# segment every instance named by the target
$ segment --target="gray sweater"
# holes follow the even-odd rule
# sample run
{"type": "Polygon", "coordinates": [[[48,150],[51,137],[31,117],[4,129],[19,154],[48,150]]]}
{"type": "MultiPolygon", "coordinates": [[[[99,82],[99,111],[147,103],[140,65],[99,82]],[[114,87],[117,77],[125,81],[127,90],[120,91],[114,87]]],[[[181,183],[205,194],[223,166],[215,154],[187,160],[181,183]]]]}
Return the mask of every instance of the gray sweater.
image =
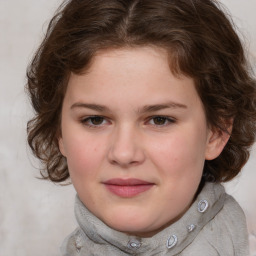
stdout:
{"type": "Polygon", "coordinates": [[[230,196],[226,194],[223,185],[211,183],[206,183],[203,189],[189,209],[179,220],[154,236],[150,238],[142,238],[130,236],[112,229],[91,214],[77,197],[75,204],[75,213],[79,227],[64,240],[61,250],[63,256],[99,256],[103,255],[107,256],[138,255],[144,256],[163,255],[198,256],[245,256],[249,255],[248,242],[248,237],[244,213],[236,201],[230,196]]]}

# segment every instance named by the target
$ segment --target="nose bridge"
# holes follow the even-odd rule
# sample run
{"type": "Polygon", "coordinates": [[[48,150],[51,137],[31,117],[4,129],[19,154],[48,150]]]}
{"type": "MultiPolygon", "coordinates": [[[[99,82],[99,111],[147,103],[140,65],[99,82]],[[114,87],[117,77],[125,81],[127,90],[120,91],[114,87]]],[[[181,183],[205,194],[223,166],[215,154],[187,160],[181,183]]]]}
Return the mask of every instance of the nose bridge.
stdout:
{"type": "Polygon", "coordinates": [[[144,159],[143,147],[142,147],[138,129],[135,127],[129,124],[124,124],[124,125],[116,127],[113,133],[111,144],[109,151],[109,160],[113,163],[125,166],[132,164],[139,163],[141,163],[144,159]]]}

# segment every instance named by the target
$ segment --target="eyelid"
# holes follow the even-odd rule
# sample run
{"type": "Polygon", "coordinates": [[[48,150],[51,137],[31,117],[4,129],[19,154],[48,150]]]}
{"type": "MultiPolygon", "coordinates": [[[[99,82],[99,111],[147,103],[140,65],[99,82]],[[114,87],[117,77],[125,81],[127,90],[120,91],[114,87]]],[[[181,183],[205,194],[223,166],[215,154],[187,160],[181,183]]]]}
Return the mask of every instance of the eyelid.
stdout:
{"type": "Polygon", "coordinates": [[[177,120],[174,118],[169,116],[161,115],[153,115],[155,116],[151,116],[147,118],[147,123],[148,123],[155,118],[162,118],[166,119],[167,123],[168,122],[167,124],[160,125],[154,124],[150,124],[153,126],[158,127],[162,127],[167,126],[171,124],[176,123],[177,120]]]}
{"type": "MultiPolygon", "coordinates": [[[[80,121],[84,126],[91,128],[100,128],[111,123],[109,119],[101,115],[89,115],[91,116],[86,116],[81,118],[80,121]],[[103,119],[102,123],[98,124],[92,124],[91,122],[93,118],[101,118],[103,119]]],[[[176,123],[177,120],[173,117],[162,115],[152,115],[154,116],[149,116],[146,120],[146,124],[148,124],[150,125],[158,128],[165,127],[174,123],[176,123]],[[165,123],[163,124],[150,124],[150,120],[151,121],[155,118],[161,118],[165,119],[165,123]]]]}
{"type": "Polygon", "coordinates": [[[106,117],[99,115],[89,115],[91,116],[87,116],[80,119],[80,122],[85,126],[91,128],[99,128],[105,125],[105,122],[110,122],[106,117]],[[95,125],[89,122],[94,118],[102,118],[103,120],[103,124],[95,125]]]}

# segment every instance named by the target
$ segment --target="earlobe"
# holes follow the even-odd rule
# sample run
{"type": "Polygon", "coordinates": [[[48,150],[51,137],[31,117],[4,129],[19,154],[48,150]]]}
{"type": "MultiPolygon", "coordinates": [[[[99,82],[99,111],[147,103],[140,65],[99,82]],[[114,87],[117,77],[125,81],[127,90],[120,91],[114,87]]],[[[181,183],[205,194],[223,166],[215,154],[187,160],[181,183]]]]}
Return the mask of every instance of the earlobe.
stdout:
{"type": "Polygon", "coordinates": [[[226,132],[220,129],[212,129],[209,134],[207,148],[206,147],[205,159],[208,160],[212,160],[216,158],[220,155],[228,141],[230,137],[232,129],[232,125],[229,126],[226,132]]]}

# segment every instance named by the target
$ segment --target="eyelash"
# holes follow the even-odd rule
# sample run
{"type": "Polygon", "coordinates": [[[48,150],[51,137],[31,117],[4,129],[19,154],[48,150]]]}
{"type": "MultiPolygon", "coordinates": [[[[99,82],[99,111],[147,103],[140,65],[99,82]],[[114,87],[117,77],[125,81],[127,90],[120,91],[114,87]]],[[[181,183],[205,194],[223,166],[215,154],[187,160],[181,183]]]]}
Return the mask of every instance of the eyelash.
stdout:
{"type": "Polygon", "coordinates": [[[177,121],[173,118],[167,117],[168,116],[164,116],[158,115],[160,116],[153,116],[148,119],[148,122],[157,118],[164,120],[164,124],[160,125],[154,124],[151,124],[156,127],[163,127],[167,126],[176,122],[177,121]]]}
{"type": "Polygon", "coordinates": [[[86,126],[90,128],[98,128],[102,126],[102,124],[97,125],[93,124],[92,125],[92,120],[98,118],[103,119],[101,120],[106,121],[106,118],[102,116],[90,116],[88,117],[87,117],[81,120],[81,123],[86,126]]]}
{"type": "MultiPolygon", "coordinates": [[[[157,118],[162,119],[164,122],[164,124],[158,124],[160,125],[154,124],[149,124],[158,128],[165,127],[176,122],[177,121],[173,118],[167,117],[168,116],[155,115],[157,116],[152,116],[147,119],[147,123],[148,123],[152,120],[156,119],[157,118]]],[[[92,120],[98,118],[102,120],[102,122],[107,121],[107,119],[103,116],[90,116],[81,120],[81,123],[86,126],[90,128],[101,128],[104,124],[101,123],[97,125],[96,124],[92,124],[92,120]]]]}

